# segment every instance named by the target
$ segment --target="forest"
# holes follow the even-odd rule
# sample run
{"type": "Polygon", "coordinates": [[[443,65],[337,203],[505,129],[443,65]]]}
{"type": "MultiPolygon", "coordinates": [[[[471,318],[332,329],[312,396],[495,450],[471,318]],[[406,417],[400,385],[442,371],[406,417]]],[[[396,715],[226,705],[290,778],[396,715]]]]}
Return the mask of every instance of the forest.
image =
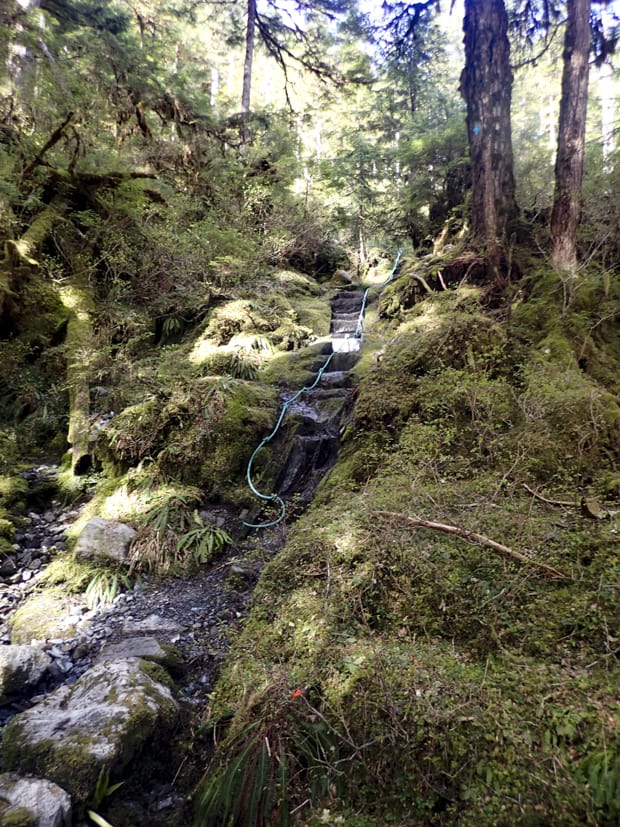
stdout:
{"type": "Polygon", "coordinates": [[[15,827],[284,827],[329,825],[610,827],[620,822],[620,82],[617,55],[620,8],[611,0],[4,0],[0,11],[0,824],[15,827]]]}

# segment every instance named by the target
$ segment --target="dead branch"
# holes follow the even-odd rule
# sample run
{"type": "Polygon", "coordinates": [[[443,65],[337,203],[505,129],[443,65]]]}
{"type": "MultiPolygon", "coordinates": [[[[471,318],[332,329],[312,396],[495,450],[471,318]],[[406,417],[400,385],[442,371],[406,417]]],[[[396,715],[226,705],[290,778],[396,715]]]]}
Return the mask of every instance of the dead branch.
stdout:
{"type": "Polygon", "coordinates": [[[537,499],[548,504],[553,505],[569,507],[576,507],[580,504],[575,501],[553,500],[546,497],[536,492],[527,485],[528,484],[523,483],[523,487],[533,496],[537,499]]]}
{"type": "Polygon", "coordinates": [[[433,530],[458,537],[473,545],[479,545],[496,551],[518,561],[538,568],[544,571],[550,576],[557,579],[568,579],[566,574],[548,565],[534,560],[502,544],[498,543],[483,535],[458,527],[430,521],[397,512],[385,511],[373,511],[374,514],[400,520],[414,526],[433,530]]]}
{"type": "Polygon", "coordinates": [[[22,173],[22,178],[27,178],[38,165],[42,164],[44,156],[62,137],[66,128],[74,117],[74,113],[70,112],[62,123],[54,131],[32,161],[26,166],[22,173]]]}

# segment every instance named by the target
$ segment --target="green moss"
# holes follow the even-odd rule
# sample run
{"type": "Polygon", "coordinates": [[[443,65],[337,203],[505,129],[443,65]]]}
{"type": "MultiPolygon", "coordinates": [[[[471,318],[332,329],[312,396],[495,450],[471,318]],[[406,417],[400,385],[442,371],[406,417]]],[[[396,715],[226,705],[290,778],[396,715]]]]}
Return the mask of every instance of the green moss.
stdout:
{"type": "Polygon", "coordinates": [[[15,527],[11,521],[1,516],[0,517],[0,537],[5,539],[10,540],[14,539],[15,527]]]}
{"type": "Polygon", "coordinates": [[[5,731],[2,748],[3,763],[7,770],[28,773],[51,780],[66,790],[78,801],[86,801],[92,794],[99,770],[98,762],[91,755],[91,749],[97,740],[92,736],[72,733],[70,742],[60,743],[44,740],[34,745],[29,742],[27,733],[22,730],[20,719],[16,717],[10,722],[5,731]]]}
{"type": "Polygon", "coordinates": [[[28,490],[28,483],[22,476],[0,476],[0,507],[14,512],[21,511],[25,508],[25,501],[28,490]]]}
{"type": "Polygon", "coordinates": [[[142,672],[147,675],[155,682],[174,690],[175,684],[169,672],[179,674],[183,667],[183,661],[178,652],[171,646],[162,647],[166,653],[165,659],[160,662],[156,662],[151,659],[143,658],[141,666],[142,672]]]}
{"type": "Polygon", "coordinates": [[[2,812],[0,814],[4,827],[36,827],[37,821],[36,817],[30,809],[23,807],[9,807],[9,809],[2,812]]]}
{"type": "MultiPolygon", "coordinates": [[[[569,312],[565,324],[552,329],[552,310],[529,318],[531,341],[513,342],[506,327],[484,315],[477,291],[455,292],[399,310],[401,321],[380,359],[367,359],[358,370],[359,392],[336,467],[319,487],[312,506],[291,531],[283,551],[262,570],[251,614],[220,676],[214,696],[214,712],[232,718],[228,742],[221,747],[215,765],[224,784],[255,719],[265,728],[294,701],[296,686],[338,744],[344,739],[356,757],[347,769],[345,786],[306,813],[306,824],[320,823],[322,809],[347,824],[351,813],[363,812],[373,823],[430,823],[489,826],[522,823],[614,823],[613,793],[620,785],[615,731],[620,713],[612,688],[620,678],[610,658],[610,630],[618,627],[617,513],[595,523],[582,516],[577,504],[584,490],[597,493],[611,513],[618,495],[618,397],[580,364],[569,312]],[[529,564],[439,532],[413,528],[404,518],[411,515],[477,532],[564,572],[567,578],[556,581],[529,564]]],[[[536,294],[557,312],[557,281],[549,277],[536,294]]],[[[304,800],[306,791],[291,785],[290,794],[304,800]]],[[[300,746],[288,743],[292,764],[300,746]]],[[[619,368],[612,347],[604,355],[619,368]]]]}
{"type": "Polygon", "coordinates": [[[75,634],[75,625],[65,625],[68,604],[66,593],[53,590],[49,590],[43,593],[33,595],[23,602],[11,619],[11,642],[15,644],[29,644],[33,639],[40,640],[62,637],[70,638],[75,634]]]}

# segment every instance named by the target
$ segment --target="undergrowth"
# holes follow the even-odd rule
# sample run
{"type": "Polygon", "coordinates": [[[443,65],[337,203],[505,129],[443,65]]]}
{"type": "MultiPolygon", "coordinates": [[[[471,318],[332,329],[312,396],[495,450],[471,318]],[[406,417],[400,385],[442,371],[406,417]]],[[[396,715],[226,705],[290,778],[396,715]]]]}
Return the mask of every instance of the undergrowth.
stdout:
{"type": "Polygon", "coordinates": [[[291,531],[285,548],[265,568],[255,592],[253,610],[216,686],[213,703],[218,745],[197,803],[197,824],[346,824],[511,825],[515,824],[610,825],[618,821],[620,707],[615,689],[618,679],[620,484],[620,401],[611,374],[620,368],[620,349],[608,304],[619,300],[609,282],[593,272],[577,288],[541,270],[517,286],[510,306],[490,315],[482,292],[466,288],[446,291],[396,310],[400,285],[391,290],[390,318],[383,324],[392,337],[376,363],[366,362],[336,468],[318,488],[313,505],[291,531]],[[309,754],[300,717],[321,724],[333,748],[309,754]],[[461,529],[461,537],[413,525],[410,517],[461,529]],[[311,788],[307,772],[318,765],[325,787],[311,788]]]}

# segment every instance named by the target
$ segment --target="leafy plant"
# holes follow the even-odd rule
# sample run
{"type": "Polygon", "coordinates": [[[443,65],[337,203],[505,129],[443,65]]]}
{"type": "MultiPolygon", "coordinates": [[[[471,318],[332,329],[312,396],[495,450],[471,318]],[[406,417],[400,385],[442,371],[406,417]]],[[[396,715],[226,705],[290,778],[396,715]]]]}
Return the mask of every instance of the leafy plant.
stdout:
{"type": "Polygon", "coordinates": [[[87,809],[87,814],[91,821],[99,827],[113,827],[110,823],[95,811],[100,807],[104,800],[124,785],[124,781],[114,783],[110,784],[109,769],[107,766],[103,765],[99,773],[93,794],[89,805],[92,809],[87,809]]]}
{"type": "Polygon", "coordinates": [[[85,596],[88,608],[90,609],[111,604],[122,589],[130,589],[132,585],[131,577],[126,573],[118,570],[106,569],[100,569],[91,579],[85,591],[85,596]]]}
{"type": "Polygon", "coordinates": [[[200,497],[195,493],[175,493],[149,510],[145,516],[145,524],[140,536],[134,544],[133,553],[133,564],[153,568],[168,569],[173,566],[202,565],[222,550],[226,544],[232,543],[232,538],[223,530],[209,524],[205,524],[197,509],[192,507],[200,497]]]}
{"type": "Polygon", "coordinates": [[[222,550],[225,545],[232,543],[232,539],[227,532],[212,525],[205,525],[197,510],[194,510],[192,517],[193,527],[180,537],[177,544],[177,554],[184,556],[186,552],[190,551],[195,565],[201,565],[205,563],[222,550]]]}
{"type": "Polygon", "coordinates": [[[582,764],[582,770],[592,797],[592,801],[596,809],[603,812],[610,823],[616,823],[620,817],[620,755],[606,750],[589,755],[582,764]]]}
{"type": "Polygon", "coordinates": [[[232,352],[230,363],[230,372],[233,377],[240,379],[252,380],[256,377],[259,367],[259,361],[256,354],[243,348],[237,348],[232,352]]]}
{"type": "Polygon", "coordinates": [[[293,789],[303,788],[305,796],[315,803],[343,792],[344,776],[338,766],[342,761],[340,743],[342,739],[319,712],[307,701],[301,689],[295,689],[286,701],[272,696],[282,690],[273,686],[263,699],[266,703],[260,720],[253,720],[233,732],[222,742],[219,758],[221,769],[208,772],[198,805],[196,827],[209,824],[240,825],[245,827],[284,826],[291,824],[291,811],[294,807],[293,789]]]}

